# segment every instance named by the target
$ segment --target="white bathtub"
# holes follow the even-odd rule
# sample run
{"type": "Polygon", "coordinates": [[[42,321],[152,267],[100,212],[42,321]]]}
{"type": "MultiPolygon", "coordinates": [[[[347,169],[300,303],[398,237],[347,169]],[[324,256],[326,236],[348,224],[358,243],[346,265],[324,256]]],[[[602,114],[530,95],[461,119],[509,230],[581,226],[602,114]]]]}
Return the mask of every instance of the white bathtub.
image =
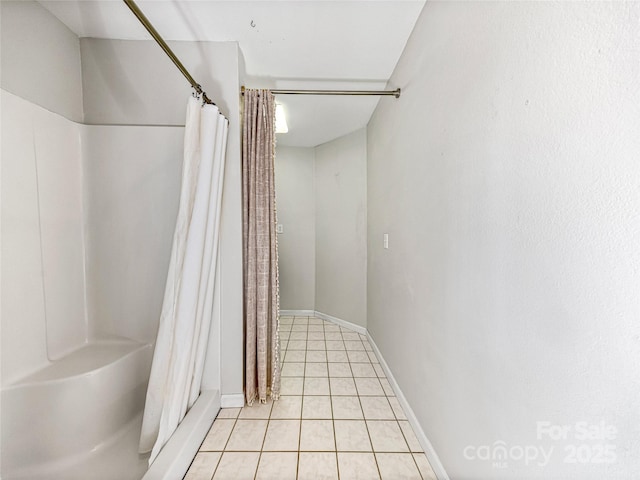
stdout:
{"type": "Polygon", "coordinates": [[[56,361],[39,371],[3,389],[1,393],[1,475],[4,480],[25,479],[71,480],[76,479],[140,479],[147,468],[147,457],[137,454],[137,445],[152,355],[152,346],[122,339],[92,343],[56,361]]]}

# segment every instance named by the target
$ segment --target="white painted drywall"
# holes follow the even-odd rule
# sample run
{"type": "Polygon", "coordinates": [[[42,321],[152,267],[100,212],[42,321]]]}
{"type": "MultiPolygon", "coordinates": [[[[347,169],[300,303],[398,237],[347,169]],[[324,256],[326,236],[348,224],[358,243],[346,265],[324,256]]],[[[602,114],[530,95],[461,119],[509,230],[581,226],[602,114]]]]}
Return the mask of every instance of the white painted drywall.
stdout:
{"type": "Polygon", "coordinates": [[[636,405],[640,392],[640,161],[640,64],[640,3],[508,2],[427,2],[389,84],[403,89],[400,100],[382,99],[368,127],[368,327],[448,473],[454,479],[634,479],[640,470],[640,411],[636,405]],[[575,424],[597,425],[602,421],[618,430],[613,438],[581,439],[575,424]],[[494,468],[491,460],[477,460],[477,448],[486,445],[490,455],[500,440],[509,448],[505,468],[494,468]],[[554,449],[548,464],[541,467],[541,455],[526,466],[516,447],[554,449]],[[554,440],[536,430],[538,421],[569,426],[566,439],[554,440]],[[597,463],[611,457],[602,450],[612,444],[616,457],[614,463],[597,463]],[[384,251],[381,240],[384,232],[390,235],[390,248],[384,251]],[[579,457],[572,455],[571,445],[582,448],[579,457]]]}
{"type": "Polygon", "coordinates": [[[3,89],[74,121],[79,122],[83,121],[82,88],[79,41],[77,36],[41,5],[34,1],[1,1],[0,5],[1,13],[1,83],[3,89]]]}
{"type": "MultiPolygon", "coordinates": [[[[118,41],[82,38],[81,44],[86,123],[114,125],[96,130],[88,129],[105,152],[96,155],[102,164],[87,168],[91,174],[90,195],[102,196],[103,214],[93,218],[95,232],[110,232],[110,241],[117,241],[120,227],[129,237],[120,245],[128,258],[143,250],[148,271],[131,274],[129,282],[150,280],[140,286],[147,300],[160,303],[147,306],[145,318],[154,316],[159,310],[164,289],[172,235],[159,241],[157,234],[165,234],[169,224],[173,229],[179,197],[180,170],[174,162],[181,162],[182,139],[177,132],[183,129],[164,125],[183,125],[190,86],[157,45],[151,41],[118,41]],[[126,125],[154,125],[141,130],[126,125]],[[145,220],[143,206],[154,218],[145,220]],[[97,185],[106,181],[119,184],[97,185]],[[146,222],[151,222],[152,228],[145,228],[146,222]],[[164,273],[158,271],[164,264],[164,273]],[[128,211],[125,204],[133,205],[128,211]],[[146,243],[151,249],[144,251],[146,243]]],[[[221,336],[219,340],[221,356],[220,374],[223,395],[242,394],[243,336],[242,301],[242,241],[238,53],[236,43],[192,42],[170,42],[171,47],[230,121],[221,223],[219,306],[221,336]]],[[[113,298],[99,298],[122,291],[121,275],[128,267],[118,261],[109,269],[96,267],[109,264],[111,255],[106,238],[92,238],[87,248],[97,256],[88,259],[94,275],[102,277],[93,279],[101,288],[90,297],[91,308],[97,311],[101,305],[112,305],[113,298]]],[[[128,295],[129,304],[116,307],[126,309],[127,316],[139,316],[146,302],[128,295]]],[[[147,326],[126,326],[127,318],[112,320],[112,325],[119,325],[142,338],[148,334],[147,326]]]]}
{"type": "Polygon", "coordinates": [[[277,146],[276,150],[275,169],[276,199],[278,224],[282,224],[283,232],[278,237],[280,303],[280,310],[315,310],[315,207],[314,184],[314,163],[315,153],[313,148],[277,146]]]}
{"type": "Polygon", "coordinates": [[[361,129],[315,148],[316,280],[315,310],[334,317],[365,327],[367,322],[366,301],[367,233],[366,136],[366,129],[361,129]]]}

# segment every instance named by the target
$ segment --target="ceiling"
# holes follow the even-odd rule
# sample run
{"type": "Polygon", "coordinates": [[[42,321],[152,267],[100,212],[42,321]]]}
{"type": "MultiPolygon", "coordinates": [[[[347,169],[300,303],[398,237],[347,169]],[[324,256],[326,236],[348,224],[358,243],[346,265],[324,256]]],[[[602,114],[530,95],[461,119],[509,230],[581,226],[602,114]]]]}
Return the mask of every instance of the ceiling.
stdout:
{"type": "MultiPolygon", "coordinates": [[[[241,79],[248,88],[311,89],[384,89],[424,4],[424,0],[348,0],[344,1],[310,0],[285,1],[139,0],[137,4],[165,40],[210,41],[238,41],[242,55],[241,79]]],[[[309,147],[319,145],[366,126],[380,97],[278,95],[277,102],[284,105],[290,132],[278,135],[278,144],[309,147]]],[[[41,4],[80,37],[146,40],[151,38],[123,2],[116,0],[40,0],[41,4]]]]}

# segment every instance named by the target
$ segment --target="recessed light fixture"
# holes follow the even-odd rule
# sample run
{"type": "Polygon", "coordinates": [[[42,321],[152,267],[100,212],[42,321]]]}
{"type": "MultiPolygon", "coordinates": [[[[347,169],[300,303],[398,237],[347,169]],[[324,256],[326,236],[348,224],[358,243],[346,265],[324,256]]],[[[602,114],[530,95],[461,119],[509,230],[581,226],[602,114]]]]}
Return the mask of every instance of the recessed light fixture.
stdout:
{"type": "Polygon", "coordinates": [[[276,104],[276,114],[275,112],[276,120],[276,133],[288,133],[288,127],[286,121],[283,105],[279,104],[276,104]]]}

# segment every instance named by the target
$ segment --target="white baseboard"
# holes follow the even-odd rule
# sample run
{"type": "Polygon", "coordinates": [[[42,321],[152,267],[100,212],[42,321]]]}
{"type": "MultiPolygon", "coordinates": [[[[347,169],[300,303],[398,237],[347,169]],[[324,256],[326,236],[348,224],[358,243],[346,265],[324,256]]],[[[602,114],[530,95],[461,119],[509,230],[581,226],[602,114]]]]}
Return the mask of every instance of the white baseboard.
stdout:
{"type": "Polygon", "coordinates": [[[366,332],[367,337],[381,366],[384,371],[391,386],[397,398],[403,409],[405,414],[417,437],[438,480],[450,480],[431,443],[428,439],[411,408],[382,355],[370,334],[366,332]]]}
{"type": "Polygon", "coordinates": [[[351,330],[366,336],[367,332],[366,328],[344,320],[336,317],[334,317],[318,311],[315,311],[315,317],[317,317],[330,322],[351,330]]]}
{"type": "Polygon", "coordinates": [[[280,316],[314,316],[315,312],[312,310],[280,310],[280,316]]]}
{"type": "Polygon", "coordinates": [[[244,394],[240,393],[238,394],[223,394],[221,397],[221,408],[233,408],[244,407],[244,394]]]}

